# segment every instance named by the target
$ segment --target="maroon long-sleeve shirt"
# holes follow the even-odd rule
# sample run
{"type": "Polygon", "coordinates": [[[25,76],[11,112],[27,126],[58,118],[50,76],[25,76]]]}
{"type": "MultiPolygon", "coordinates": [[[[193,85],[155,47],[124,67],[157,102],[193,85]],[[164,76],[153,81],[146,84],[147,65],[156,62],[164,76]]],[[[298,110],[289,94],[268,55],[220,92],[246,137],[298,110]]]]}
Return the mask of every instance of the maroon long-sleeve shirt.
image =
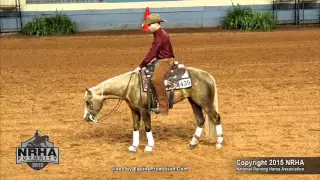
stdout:
{"type": "Polygon", "coordinates": [[[173,50],[169,35],[168,35],[166,31],[161,28],[160,27],[157,31],[153,32],[154,38],[154,42],[153,40],[152,46],[150,50],[144,59],[139,66],[141,68],[143,67],[155,58],[159,59],[170,58],[174,58],[173,50]]]}

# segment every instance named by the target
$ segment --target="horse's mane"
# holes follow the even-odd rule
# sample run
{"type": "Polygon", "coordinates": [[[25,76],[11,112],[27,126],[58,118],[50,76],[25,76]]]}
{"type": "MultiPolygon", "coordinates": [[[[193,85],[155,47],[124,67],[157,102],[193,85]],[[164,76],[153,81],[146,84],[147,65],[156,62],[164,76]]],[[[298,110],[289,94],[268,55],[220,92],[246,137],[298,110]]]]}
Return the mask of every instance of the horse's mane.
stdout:
{"type": "MultiPolygon", "coordinates": [[[[90,91],[94,91],[104,85],[104,84],[117,78],[119,78],[133,73],[133,71],[129,71],[127,72],[122,74],[109,78],[98,84],[97,85],[90,88],[89,89],[90,91]]],[[[86,98],[87,93],[86,91],[85,96],[86,98]]]]}

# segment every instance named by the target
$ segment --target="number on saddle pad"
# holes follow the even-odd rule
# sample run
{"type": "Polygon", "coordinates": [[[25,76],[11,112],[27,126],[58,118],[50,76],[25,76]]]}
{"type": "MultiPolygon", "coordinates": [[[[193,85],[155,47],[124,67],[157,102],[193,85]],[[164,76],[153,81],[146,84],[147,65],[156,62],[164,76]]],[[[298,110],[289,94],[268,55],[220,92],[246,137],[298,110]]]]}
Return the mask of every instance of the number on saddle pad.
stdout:
{"type": "Polygon", "coordinates": [[[185,78],[187,79],[183,79],[179,80],[179,88],[181,89],[191,87],[191,79],[189,78],[185,78]]]}

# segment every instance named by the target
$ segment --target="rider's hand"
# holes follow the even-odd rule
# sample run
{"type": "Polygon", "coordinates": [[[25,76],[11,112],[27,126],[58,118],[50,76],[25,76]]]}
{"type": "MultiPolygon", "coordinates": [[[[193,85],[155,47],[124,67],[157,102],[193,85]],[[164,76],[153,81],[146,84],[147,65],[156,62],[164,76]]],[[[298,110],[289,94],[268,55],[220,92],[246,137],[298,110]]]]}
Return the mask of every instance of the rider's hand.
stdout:
{"type": "Polygon", "coordinates": [[[139,72],[141,68],[139,66],[132,72],[135,73],[139,74],[139,72]]]}

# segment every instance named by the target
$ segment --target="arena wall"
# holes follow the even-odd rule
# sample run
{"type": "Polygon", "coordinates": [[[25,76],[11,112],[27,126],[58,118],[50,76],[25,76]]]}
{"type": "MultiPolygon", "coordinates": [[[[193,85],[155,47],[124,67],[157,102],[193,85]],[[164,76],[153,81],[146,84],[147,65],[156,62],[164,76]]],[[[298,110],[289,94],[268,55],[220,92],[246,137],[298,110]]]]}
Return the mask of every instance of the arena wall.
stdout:
{"type": "MultiPolygon", "coordinates": [[[[47,15],[54,14],[56,10],[61,11],[61,10],[76,22],[79,31],[111,30],[128,29],[140,29],[146,7],[150,8],[151,13],[158,13],[169,22],[162,24],[166,28],[185,28],[214,27],[219,26],[221,20],[232,7],[231,1],[219,0],[167,0],[169,1],[153,0],[146,1],[138,0],[103,0],[103,3],[98,0],[21,0],[22,7],[23,24],[25,24],[37,15],[47,15]]],[[[272,13],[272,0],[233,0],[233,3],[252,7],[256,10],[262,12],[268,12],[272,13]]],[[[286,9],[278,12],[278,20],[287,20],[294,19],[295,14],[293,8],[293,4],[289,2],[281,5],[282,9],[286,9]]],[[[319,1],[314,0],[308,5],[312,8],[304,11],[304,15],[306,19],[319,19],[319,1]]],[[[16,23],[14,20],[1,19],[1,27],[14,27],[16,23]]],[[[15,0],[1,0],[2,4],[6,1],[11,2],[15,0]]]]}

